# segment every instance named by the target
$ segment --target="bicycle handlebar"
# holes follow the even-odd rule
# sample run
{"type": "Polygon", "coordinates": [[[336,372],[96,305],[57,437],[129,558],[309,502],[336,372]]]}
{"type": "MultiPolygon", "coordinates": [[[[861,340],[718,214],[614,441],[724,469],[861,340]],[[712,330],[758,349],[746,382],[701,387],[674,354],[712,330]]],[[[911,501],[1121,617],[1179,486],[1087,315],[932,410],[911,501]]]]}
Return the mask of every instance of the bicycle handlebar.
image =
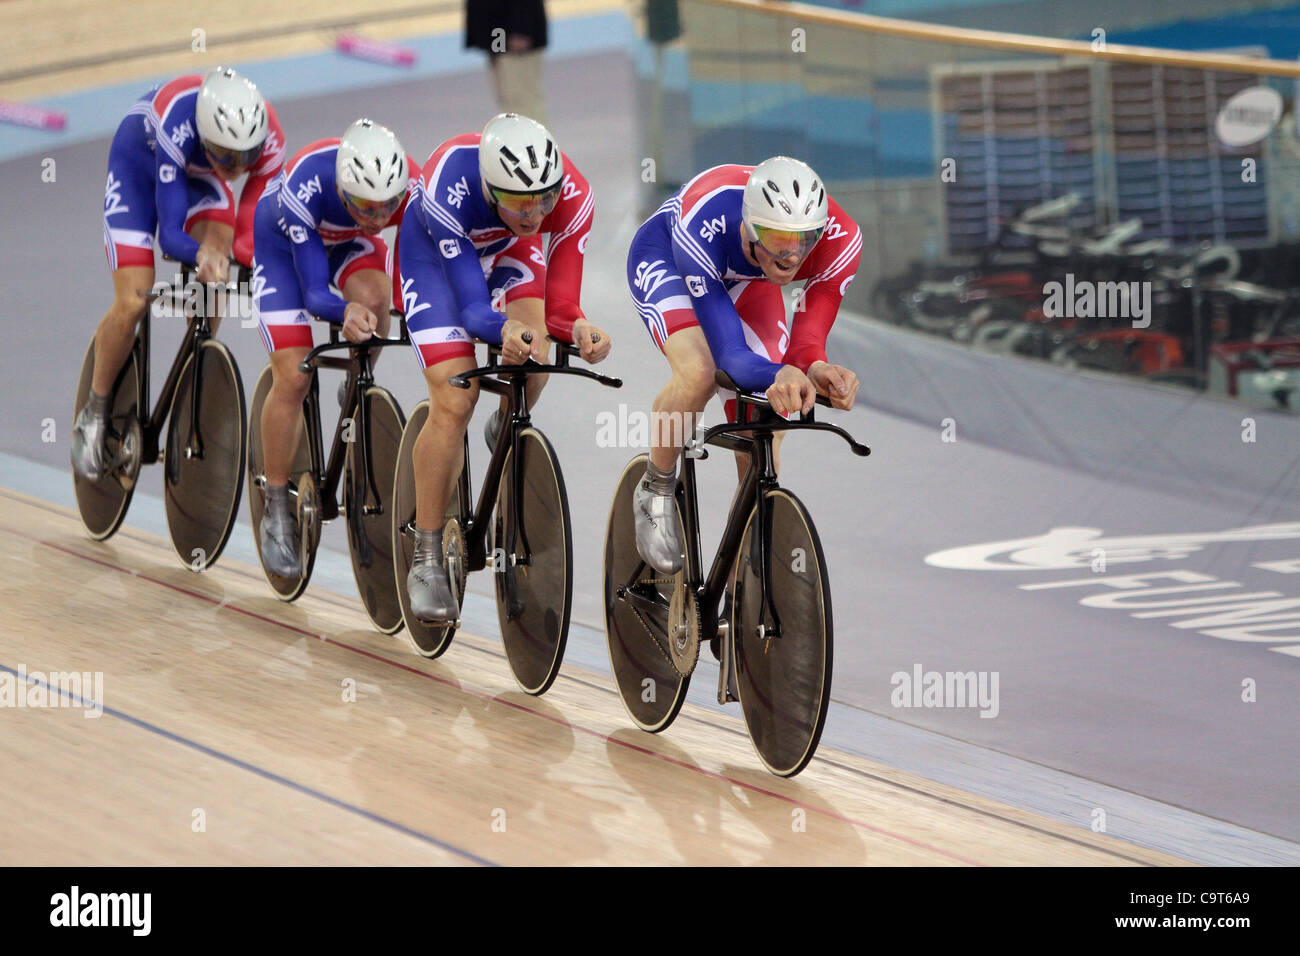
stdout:
{"type": "MultiPolygon", "coordinates": [[[[858,442],[846,431],[838,426],[814,421],[813,412],[801,413],[797,422],[779,417],[771,421],[741,422],[731,421],[710,427],[698,442],[701,446],[708,443],[714,436],[730,431],[743,431],[759,429],[767,431],[802,429],[829,431],[845,440],[854,454],[860,457],[867,457],[872,452],[869,447],[858,442]]],[[[719,386],[735,391],[739,403],[748,404],[776,415],[767,399],[751,391],[739,387],[725,371],[718,368],[715,372],[715,381],[719,386]]],[[[834,407],[828,398],[818,394],[814,402],[827,407],[834,407]]]]}
{"type": "Polygon", "coordinates": [[[489,364],[451,377],[450,383],[453,387],[468,389],[471,380],[490,375],[570,374],[592,379],[607,387],[622,388],[623,382],[621,378],[608,376],[585,369],[572,367],[568,364],[570,358],[581,357],[580,348],[547,334],[547,339],[557,345],[557,361],[553,364],[538,363],[531,357],[519,365],[503,365],[498,361],[502,347],[489,343],[489,364]]]}

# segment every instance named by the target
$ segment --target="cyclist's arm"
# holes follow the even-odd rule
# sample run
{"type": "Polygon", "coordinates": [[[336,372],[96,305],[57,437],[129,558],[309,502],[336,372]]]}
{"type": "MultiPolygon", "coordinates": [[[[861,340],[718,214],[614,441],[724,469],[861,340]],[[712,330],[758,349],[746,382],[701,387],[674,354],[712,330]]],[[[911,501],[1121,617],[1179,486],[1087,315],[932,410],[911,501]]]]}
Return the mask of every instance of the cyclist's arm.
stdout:
{"type": "Polygon", "coordinates": [[[321,218],[322,197],[317,193],[304,201],[297,196],[298,180],[286,177],[276,198],[280,215],[290,239],[294,264],[307,311],[311,314],[332,322],[343,322],[347,302],[330,290],[330,271],[327,251],[317,228],[321,218]]]}
{"type": "Polygon", "coordinates": [[[331,290],[328,255],[319,233],[312,229],[305,229],[300,225],[293,225],[294,220],[286,218],[291,224],[291,239],[294,264],[304,296],[305,307],[310,314],[335,323],[343,323],[347,302],[331,290]]]}
{"type": "Polygon", "coordinates": [[[186,88],[188,79],[182,78],[165,85],[156,94],[149,108],[149,121],[155,141],[155,208],[157,213],[159,246],[164,254],[181,262],[196,264],[199,243],[186,233],[185,227],[189,205],[187,167],[199,146],[192,119],[178,108],[171,113],[166,108],[172,97],[186,88]]]}
{"type": "Polygon", "coordinates": [[[258,161],[249,171],[238,200],[233,253],[235,258],[245,266],[250,266],[254,250],[253,230],[256,205],[271,180],[281,172],[286,155],[285,138],[273,108],[268,103],[268,135],[261,155],[258,161]]]}
{"type": "Polygon", "coordinates": [[[575,169],[568,177],[577,194],[564,201],[564,217],[551,226],[549,245],[546,256],[545,318],[549,334],[566,342],[573,342],[573,323],[586,317],[579,303],[585,252],[594,214],[594,198],[591,187],[575,169]]]}
{"type": "Polygon", "coordinates": [[[684,277],[696,317],[708,343],[716,367],[727,373],[743,389],[761,392],[770,386],[781,366],[771,362],[752,351],[746,343],[740,318],[726,288],[719,278],[699,275],[701,263],[681,251],[674,242],[675,262],[680,274],[684,277]]]}
{"type": "Polygon", "coordinates": [[[836,318],[844,296],[858,269],[861,252],[861,231],[853,221],[840,213],[841,233],[836,239],[819,243],[813,254],[812,266],[815,270],[803,290],[794,316],[790,342],[784,358],[786,364],[794,365],[806,373],[814,363],[828,361],[825,349],[827,336],[836,318]]]}
{"type": "Polygon", "coordinates": [[[156,171],[155,204],[157,212],[159,245],[163,253],[180,262],[196,264],[199,243],[186,233],[185,226],[189,204],[188,180],[185,170],[188,157],[173,148],[173,152],[165,151],[162,146],[162,133],[160,133],[156,157],[156,171]]]}
{"type": "Polygon", "coordinates": [[[423,191],[420,220],[437,247],[440,255],[440,261],[456,302],[459,324],[472,336],[493,343],[500,343],[505,316],[492,309],[491,294],[474,246],[461,226],[443,207],[432,202],[430,195],[432,190],[427,189],[423,191]]]}

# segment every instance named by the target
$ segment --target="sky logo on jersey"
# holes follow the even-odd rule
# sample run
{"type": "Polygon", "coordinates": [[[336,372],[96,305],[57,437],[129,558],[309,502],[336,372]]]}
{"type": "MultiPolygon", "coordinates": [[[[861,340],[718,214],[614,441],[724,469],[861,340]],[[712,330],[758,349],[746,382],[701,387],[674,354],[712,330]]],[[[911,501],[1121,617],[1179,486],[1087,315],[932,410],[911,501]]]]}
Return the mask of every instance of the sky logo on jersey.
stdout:
{"type": "Polygon", "coordinates": [[[405,315],[408,322],[421,312],[431,307],[429,303],[418,303],[418,293],[413,289],[414,279],[408,278],[402,281],[402,296],[405,315]]]}
{"type": "Polygon", "coordinates": [[[298,199],[305,203],[309,201],[313,195],[321,193],[322,187],[318,175],[317,175],[299,185],[296,194],[298,199]]]}
{"type": "Polygon", "coordinates": [[[171,141],[178,147],[183,147],[187,140],[194,136],[194,131],[191,123],[187,120],[171,132],[170,137],[171,141]]]}
{"type": "Polygon", "coordinates": [[[655,260],[651,262],[642,261],[638,264],[635,271],[634,284],[647,296],[653,295],[660,285],[669,280],[671,276],[666,266],[665,260],[655,260]]]}
{"type": "Polygon", "coordinates": [[[821,238],[832,240],[844,237],[847,233],[836,221],[834,217],[830,217],[824,232],[821,238]]]}
{"type": "Polygon", "coordinates": [[[122,183],[109,171],[106,186],[104,210],[106,216],[129,211],[130,207],[122,204],[120,191],[122,183]]]}
{"type": "Polygon", "coordinates": [[[725,233],[726,229],[726,218],[725,215],[721,217],[706,221],[700,230],[701,237],[707,241],[712,242],[716,235],[725,233]]]}
{"type": "Polygon", "coordinates": [[[693,276],[687,276],[685,280],[688,290],[693,297],[702,297],[705,293],[705,282],[703,277],[693,276]]]}
{"type": "Polygon", "coordinates": [[[296,244],[301,244],[307,242],[307,231],[303,226],[297,225],[290,225],[288,232],[292,242],[296,244]]]}
{"type": "Polygon", "coordinates": [[[459,209],[464,199],[470,195],[470,189],[464,176],[459,181],[448,187],[447,194],[447,203],[459,209]]]}
{"type": "Polygon", "coordinates": [[[570,200],[581,194],[581,192],[572,181],[570,177],[566,175],[563,181],[561,196],[562,200],[570,200]]]}
{"type": "Polygon", "coordinates": [[[449,259],[457,257],[461,251],[458,242],[453,239],[444,239],[439,242],[439,248],[440,252],[444,258],[449,259]]]}

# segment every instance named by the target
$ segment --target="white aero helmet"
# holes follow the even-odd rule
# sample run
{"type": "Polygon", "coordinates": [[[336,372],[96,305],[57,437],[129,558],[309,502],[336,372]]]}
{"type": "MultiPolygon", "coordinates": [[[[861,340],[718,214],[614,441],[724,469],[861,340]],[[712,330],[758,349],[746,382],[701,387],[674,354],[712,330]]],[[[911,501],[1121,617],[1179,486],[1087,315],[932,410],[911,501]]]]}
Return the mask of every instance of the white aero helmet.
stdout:
{"type": "Polygon", "coordinates": [[[765,160],[753,169],[745,186],[742,204],[742,220],[745,234],[749,241],[763,245],[771,254],[774,250],[764,242],[764,234],[803,234],[803,240],[793,246],[783,245],[791,255],[797,250],[801,257],[809,252],[828,222],[828,200],[824,186],[817,174],[804,162],[789,157],[779,156],[765,160]]]}
{"type": "Polygon", "coordinates": [[[345,198],[353,206],[358,200],[366,207],[391,206],[406,195],[408,184],[408,174],[406,153],[394,133],[386,127],[364,117],[353,123],[342,136],[336,155],[336,181],[345,198]]]}
{"type": "Polygon", "coordinates": [[[522,194],[543,193],[557,188],[563,179],[564,171],[562,156],[546,128],[536,121],[514,113],[503,113],[492,118],[483,129],[479,149],[479,167],[482,180],[489,189],[522,194]]]}
{"type": "Polygon", "coordinates": [[[199,136],[211,157],[220,165],[248,165],[257,158],[268,136],[269,122],[266,104],[261,94],[253,83],[230,68],[216,67],[205,76],[199,91],[196,104],[196,121],[199,136]]]}

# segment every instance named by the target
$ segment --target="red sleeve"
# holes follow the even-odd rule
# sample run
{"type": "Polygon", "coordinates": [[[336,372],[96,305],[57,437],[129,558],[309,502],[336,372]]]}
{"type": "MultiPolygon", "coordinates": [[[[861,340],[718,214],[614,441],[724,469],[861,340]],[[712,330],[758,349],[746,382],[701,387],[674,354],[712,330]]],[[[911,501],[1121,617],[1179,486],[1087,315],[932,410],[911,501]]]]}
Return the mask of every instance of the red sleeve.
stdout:
{"type": "Polygon", "coordinates": [[[547,275],[545,300],[546,324],[551,335],[566,342],[572,342],[573,323],[585,316],[579,304],[583,266],[594,210],[594,196],[589,183],[568,157],[564,156],[566,171],[560,202],[548,218],[546,229],[550,237],[546,258],[547,275]]]}
{"type": "Polygon", "coordinates": [[[234,257],[244,265],[250,267],[253,255],[253,226],[257,203],[270,181],[282,171],[286,154],[286,144],[283,132],[273,108],[268,104],[268,135],[258,162],[249,172],[239,198],[236,219],[234,247],[234,257]]]}
{"type": "Polygon", "coordinates": [[[860,259],[862,241],[859,227],[831,200],[830,205],[831,216],[826,230],[804,269],[809,277],[803,289],[794,315],[790,343],[783,360],[806,373],[811,365],[819,361],[828,361],[825,350],[827,336],[836,318],[846,290],[856,274],[860,259]]]}

